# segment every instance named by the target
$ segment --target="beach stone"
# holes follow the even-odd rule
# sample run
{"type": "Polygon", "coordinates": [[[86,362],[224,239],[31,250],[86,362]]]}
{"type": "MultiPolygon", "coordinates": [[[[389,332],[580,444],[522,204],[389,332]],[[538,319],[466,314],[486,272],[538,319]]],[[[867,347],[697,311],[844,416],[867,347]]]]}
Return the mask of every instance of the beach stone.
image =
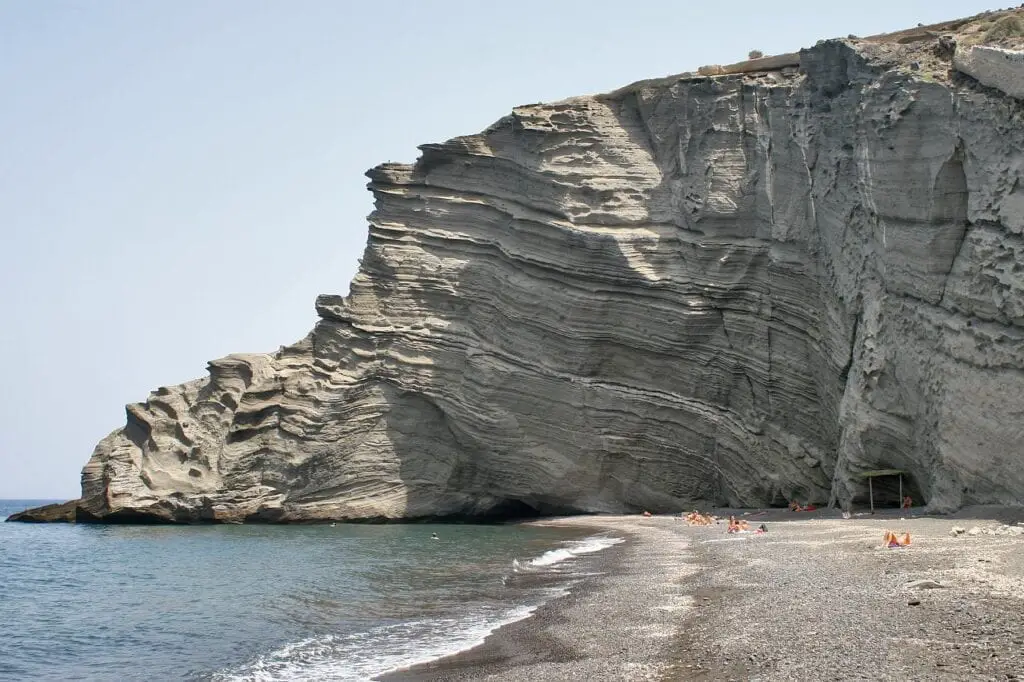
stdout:
{"type": "Polygon", "coordinates": [[[950,529],[950,535],[954,537],[964,534],[967,530],[962,527],[957,526],[950,529]]]}
{"type": "Polygon", "coordinates": [[[921,579],[919,580],[911,581],[904,586],[908,589],[938,589],[945,588],[945,586],[936,581],[928,579],[921,579]]]}

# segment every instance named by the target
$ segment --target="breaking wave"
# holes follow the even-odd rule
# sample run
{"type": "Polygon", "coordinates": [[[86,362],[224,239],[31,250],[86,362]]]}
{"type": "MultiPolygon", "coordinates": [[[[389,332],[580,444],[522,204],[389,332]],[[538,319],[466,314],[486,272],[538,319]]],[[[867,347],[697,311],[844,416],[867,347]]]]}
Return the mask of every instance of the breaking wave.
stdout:
{"type": "MultiPolygon", "coordinates": [[[[568,592],[563,578],[559,586],[549,585],[532,593],[527,602],[514,606],[497,602],[488,606],[477,605],[474,611],[454,617],[420,619],[386,625],[355,633],[312,637],[291,643],[262,655],[247,663],[217,672],[210,678],[215,682],[261,682],[335,680],[342,682],[362,680],[436,660],[481,645],[486,637],[499,628],[528,617],[543,604],[568,592]]],[[[552,567],[580,556],[602,551],[623,541],[620,537],[594,536],[576,541],[565,541],[562,546],[525,561],[513,560],[513,572],[525,571],[533,574],[550,572],[552,567]]]]}
{"type": "Polygon", "coordinates": [[[480,645],[488,635],[499,627],[529,617],[538,605],[517,607],[501,614],[480,613],[464,617],[420,620],[379,627],[368,631],[341,636],[330,635],[305,639],[270,652],[239,668],[215,673],[212,678],[215,682],[260,682],[334,680],[341,682],[363,681],[378,675],[424,663],[480,645]]]}
{"type": "Polygon", "coordinates": [[[580,555],[598,552],[622,542],[622,538],[607,536],[593,536],[583,540],[566,542],[564,547],[560,547],[546,552],[540,556],[525,562],[513,560],[513,569],[517,571],[543,569],[573,559],[580,555]]]}

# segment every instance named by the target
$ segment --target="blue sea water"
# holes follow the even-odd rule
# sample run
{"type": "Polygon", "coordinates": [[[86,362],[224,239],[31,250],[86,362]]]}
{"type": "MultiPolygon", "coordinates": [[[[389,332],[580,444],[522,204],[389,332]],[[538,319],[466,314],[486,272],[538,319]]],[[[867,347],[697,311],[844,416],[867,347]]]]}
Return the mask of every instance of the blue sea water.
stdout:
{"type": "MultiPolygon", "coordinates": [[[[276,526],[270,525],[151,526],[1,523],[0,528],[0,680],[359,680],[473,647],[498,626],[526,617],[539,605],[561,593],[587,571],[587,557],[618,542],[618,538],[559,528],[516,525],[355,525],[276,526]]],[[[26,507],[47,502],[36,500],[0,500],[0,520],[26,507]]]]}

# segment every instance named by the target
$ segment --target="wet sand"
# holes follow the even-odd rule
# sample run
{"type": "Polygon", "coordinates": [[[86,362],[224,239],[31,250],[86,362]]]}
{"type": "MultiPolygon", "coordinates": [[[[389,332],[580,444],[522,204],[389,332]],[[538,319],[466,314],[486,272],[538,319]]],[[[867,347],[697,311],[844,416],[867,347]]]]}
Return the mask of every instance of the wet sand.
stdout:
{"type": "Polygon", "coordinates": [[[529,618],[497,630],[478,648],[381,679],[394,680],[714,680],[743,679],[897,680],[1024,679],[1024,535],[949,535],[952,527],[996,528],[998,521],[1024,521],[1024,509],[972,509],[953,517],[900,518],[898,512],[842,519],[832,511],[804,514],[785,511],[751,512],[746,518],[754,525],[766,522],[768,535],[726,535],[724,526],[693,528],[674,517],[592,517],[552,520],[544,523],[590,526],[628,537],[628,541],[595,556],[595,564],[604,575],[590,577],[567,596],[550,602],[529,618]],[[902,549],[881,548],[882,535],[886,529],[912,533],[912,546],[902,549]],[[907,587],[911,580],[935,580],[941,587],[926,589],[907,587]]]}
{"type": "Polygon", "coordinates": [[[496,630],[480,647],[399,673],[382,676],[381,680],[658,680],[664,673],[673,657],[674,632],[687,613],[689,584],[696,567],[688,562],[688,538],[678,530],[679,523],[669,518],[627,516],[557,518],[537,523],[584,527],[626,538],[624,542],[591,556],[585,567],[601,575],[590,575],[567,595],[542,606],[531,617],[496,630]]]}

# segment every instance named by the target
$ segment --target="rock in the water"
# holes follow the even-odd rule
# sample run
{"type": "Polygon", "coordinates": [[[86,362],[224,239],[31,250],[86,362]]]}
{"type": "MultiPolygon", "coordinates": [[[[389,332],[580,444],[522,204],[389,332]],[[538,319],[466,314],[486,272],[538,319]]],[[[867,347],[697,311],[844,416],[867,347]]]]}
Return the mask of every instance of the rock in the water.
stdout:
{"type": "Polygon", "coordinates": [[[967,78],[937,83],[899,66],[900,54],[925,59],[931,34],[884,46],[877,40],[823,41],[786,62],[787,74],[750,61],[736,75],[675,77],[635,84],[609,94],[520,107],[481,133],[424,146],[415,165],[387,163],[367,172],[376,202],[362,263],[347,297],[324,295],[315,302],[319,320],[308,337],[273,354],[233,355],[210,363],[208,377],[156,391],[127,409],[127,424],[100,442],[84,470],[79,514],[112,521],[288,521],[680,510],[704,503],[737,507],[866,499],[865,470],[901,469],[908,492],[938,511],[973,503],[1014,504],[1024,498],[1020,416],[1024,411],[1024,131],[1019,105],[967,78]]]}
{"type": "Polygon", "coordinates": [[[956,526],[958,527],[953,527],[950,531],[950,535],[954,537],[964,534],[967,530],[962,527],[956,526]]]}
{"type": "Polygon", "coordinates": [[[76,522],[77,500],[63,503],[46,505],[14,514],[7,518],[7,521],[36,522],[76,522]]]}

